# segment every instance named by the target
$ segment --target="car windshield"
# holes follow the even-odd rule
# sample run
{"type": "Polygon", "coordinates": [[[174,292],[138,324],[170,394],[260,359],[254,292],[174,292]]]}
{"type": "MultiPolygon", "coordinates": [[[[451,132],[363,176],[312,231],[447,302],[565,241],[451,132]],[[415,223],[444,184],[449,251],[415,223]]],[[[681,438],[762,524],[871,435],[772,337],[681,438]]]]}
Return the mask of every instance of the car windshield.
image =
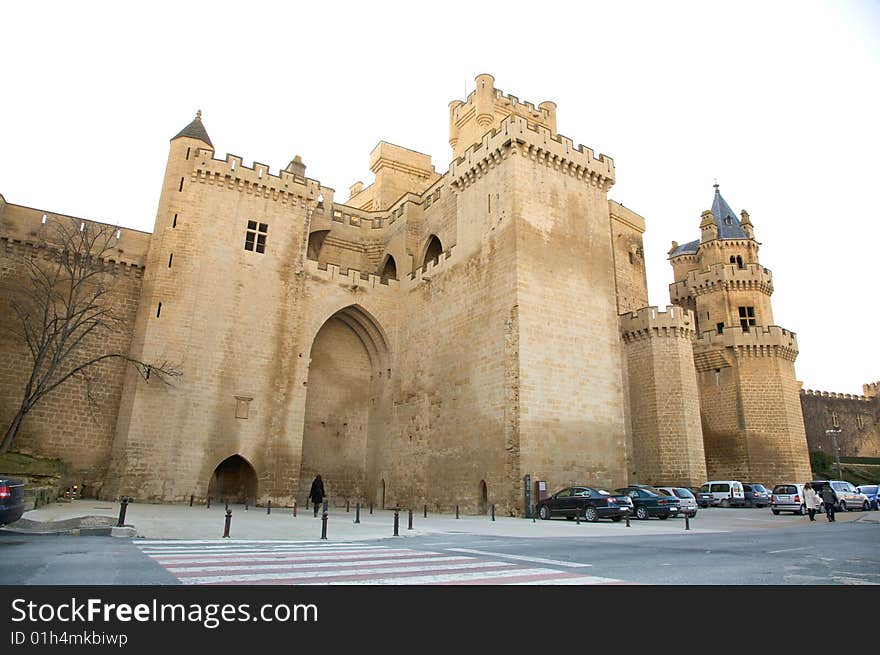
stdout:
{"type": "Polygon", "coordinates": [[[662,488],[660,489],[659,490],[660,494],[668,496],[671,496],[672,494],[668,489],[662,488]]]}
{"type": "Polygon", "coordinates": [[[857,488],[862,493],[873,495],[877,493],[878,486],[874,485],[864,485],[857,488]]]}
{"type": "Polygon", "coordinates": [[[690,490],[683,488],[675,488],[674,491],[676,496],[680,498],[694,498],[693,494],[690,490]]]}

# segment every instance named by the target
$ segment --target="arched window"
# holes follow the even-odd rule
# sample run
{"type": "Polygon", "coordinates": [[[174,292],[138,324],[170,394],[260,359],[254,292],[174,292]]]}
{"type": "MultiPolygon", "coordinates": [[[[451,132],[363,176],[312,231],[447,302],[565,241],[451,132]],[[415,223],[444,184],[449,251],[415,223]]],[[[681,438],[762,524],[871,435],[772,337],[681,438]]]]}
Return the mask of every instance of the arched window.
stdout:
{"type": "Polygon", "coordinates": [[[382,268],[380,277],[384,279],[392,279],[397,280],[397,274],[396,263],[393,257],[389,253],[386,258],[383,268],[382,268]]]}
{"type": "Polygon", "coordinates": [[[315,261],[319,260],[320,251],[325,239],[329,232],[329,230],[322,230],[311,233],[309,236],[307,251],[307,259],[315,261]]]}
{"type": "Polygon", "coordinates": [[[436,235],[432,235],[429,241],[425,254],[422,265],[423,268],[427,267],[428,263],[433,261],[435,265],[443,251],[443,247],[439,239],[436,235]]]}

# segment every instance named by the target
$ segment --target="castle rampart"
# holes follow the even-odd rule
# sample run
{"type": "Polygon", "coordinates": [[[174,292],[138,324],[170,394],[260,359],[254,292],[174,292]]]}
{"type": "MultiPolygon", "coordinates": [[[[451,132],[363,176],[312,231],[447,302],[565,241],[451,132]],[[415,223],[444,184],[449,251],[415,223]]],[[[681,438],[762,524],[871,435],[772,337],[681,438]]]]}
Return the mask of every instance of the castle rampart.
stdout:
{"type": "Polygon", "coordinates": [[[721,335],[711,331],[704,331],[695,343],[698,348],[733,348],[738,357],[781,357],[792,362],[796,359],[798,352],[797,338],[795,333],[779,326],[756,326],[747,331],[738,326],[727,327],[721,335]]]}
{"type": "Polygon", "coordinates": [[[747,264],[741,268],[734,264],[714,264],[707,270],[698,271],[694,270],[689,272],[686,278],[670,285],[671,300],[682,303],[685,299],[719,291],[754,291],[769,295],[773,294],[773,284],[771,271],[758,264],[747,264]]]}
{"type": "Polygon", "coordinates": [[[665,311],[659,311],[656,306],[650,306],[620,316],[621,333],[625,342],[643,339],[663,337],[664,338],[680,338],[688,340],[692,340],[695,336],[693,312],[674,306],[667,306],[665,311]]]}

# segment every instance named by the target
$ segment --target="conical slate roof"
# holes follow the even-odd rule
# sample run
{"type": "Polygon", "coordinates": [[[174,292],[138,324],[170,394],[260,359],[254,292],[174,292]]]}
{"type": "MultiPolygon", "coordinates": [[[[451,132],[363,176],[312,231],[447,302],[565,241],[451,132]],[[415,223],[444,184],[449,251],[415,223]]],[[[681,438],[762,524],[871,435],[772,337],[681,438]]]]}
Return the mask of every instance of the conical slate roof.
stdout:
{"type": "Polygon", "coordinates": [[[715,194],[711,210],[715,222],[718,227],[718,239],[747,239],[748,237],[742,228],[739,220],[721,195],[717,183],[715,186],[715,194]]]}
{"type": "Polygon", "coordinates": [[[199,110],[196,115],[195,119],[175,136],[172,140],[183,137],[195,138],[204,142],[211,146],[213,149],[213,145],[201,121],[201,111],[199,110]]]}

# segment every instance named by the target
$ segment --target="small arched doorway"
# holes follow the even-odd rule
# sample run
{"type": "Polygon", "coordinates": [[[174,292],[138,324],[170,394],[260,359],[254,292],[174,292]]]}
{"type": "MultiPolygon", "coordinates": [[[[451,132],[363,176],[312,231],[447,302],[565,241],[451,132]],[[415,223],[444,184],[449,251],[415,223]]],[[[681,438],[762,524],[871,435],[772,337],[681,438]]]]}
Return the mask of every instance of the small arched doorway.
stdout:
{"type": "Polygon", "coordinates": [[[254,468],[246,459],[237,454],[224,459],[214,470],[208,488],[208,496],[215,499],[240,504],[248,503],[254,504],[257,494],[257,477],[254,468]]]}
{"type": "Polygon", "coordinates": [[[479,506],[480,514],[484,515],[488,513],[488,494],[487,485],[485,480],[481,480],[480,485],[480,497],[479,506]]]}

